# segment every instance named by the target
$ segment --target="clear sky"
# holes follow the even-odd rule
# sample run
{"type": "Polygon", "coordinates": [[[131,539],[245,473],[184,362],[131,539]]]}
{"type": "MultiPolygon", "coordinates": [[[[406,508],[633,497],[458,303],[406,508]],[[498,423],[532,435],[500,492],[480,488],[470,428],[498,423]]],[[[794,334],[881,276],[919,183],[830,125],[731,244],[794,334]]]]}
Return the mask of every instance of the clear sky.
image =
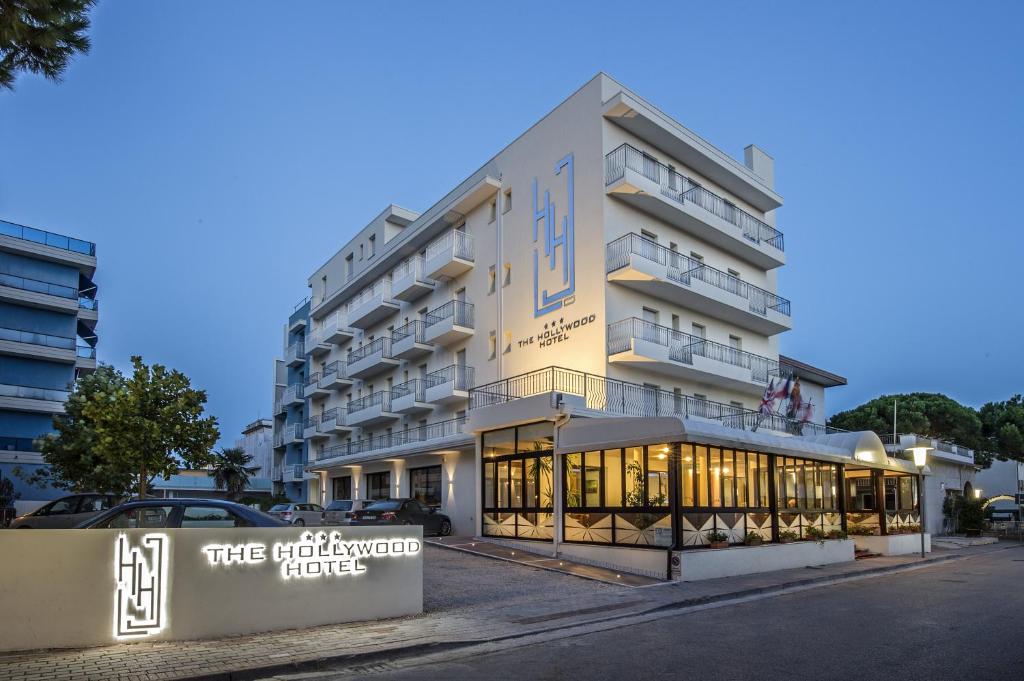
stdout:
{"type": "Polygon", "coordinates": [[[101,307],[99,360],[125,368],[131,353],[181,369],[207,391],[227,444],[249,420],[271,414],[273,357],[281,355],[283,321],[306,292],[306,276],[390,202],[422,211],[600,70],[604,70],[722,149],[741,159],[743,146],[755,142],[775,157],[777,188],[787,202],[777,216],[788,247],[779,292],[793,301],[794,330],[782,336],[782,352],[849,377],[850,386],[829,392],[829,413],[887,391],[941,391],[973,406],[1024,391],[1021,259],[1024,255],[1021,195],[1024,106],[1024,3],[677,2],[640,8],[640,3],[535,3],[147,2],[101,0],[93,15],[93,51],[75,61],[61,86],[23,75],[14,93],[0,93],[0,217],[97,242],[101,307]]]}

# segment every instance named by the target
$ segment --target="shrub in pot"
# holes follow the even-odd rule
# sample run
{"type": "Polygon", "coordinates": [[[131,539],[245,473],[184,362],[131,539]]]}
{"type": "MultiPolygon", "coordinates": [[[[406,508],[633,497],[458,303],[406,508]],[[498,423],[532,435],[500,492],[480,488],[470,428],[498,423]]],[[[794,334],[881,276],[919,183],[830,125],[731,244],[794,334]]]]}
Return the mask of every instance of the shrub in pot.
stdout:
{"type": "Polygon", "coordinates": [[[729,536],[723,532],[712,530],[707,535],[709,546],[713,549],[727,548],[729,545],[729,536]]]}
{"type": "Polygon", "coordinates": [[[779,531],[779,542],[783,544],[791,543],[799,539],[799,535],[795,532],[787,530],[779,531]]]}
{"type": "Polygon", "coordinates": [[[762,545],[763,541],[763,537],[759,534],[754,532],[747,532],[747,533],[744,539],[744,544],[748,546],[758,546],[762,545]]]}

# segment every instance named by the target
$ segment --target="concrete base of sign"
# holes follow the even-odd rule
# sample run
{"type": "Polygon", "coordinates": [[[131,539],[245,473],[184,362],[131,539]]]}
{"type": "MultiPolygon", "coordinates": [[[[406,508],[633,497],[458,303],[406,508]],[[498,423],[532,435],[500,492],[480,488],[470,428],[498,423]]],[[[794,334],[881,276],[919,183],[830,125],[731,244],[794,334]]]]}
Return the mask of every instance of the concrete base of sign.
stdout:
{"type": "Polygon", "coordinates": [[[412,527],[346,528],[332,533],[286,528],[75,530],[0,530],[0,605],[0,650],[101,646],[117,642],[199,639],[410,615],[422,612],[422,528],[412,527]]]}
{"type": "Polygon", "coordinates": [[[684,581],[696,581],[764,572],[853,561],[855,557],[854,541],[848,540],[803,541],[786,544],[767,544],[760,546],[739,546],[721,549],[692,549],[674,552],[680,563],[679,580],[684,581]]]}
{"type": "MultiPolygon", "coordinates": [[[[877,536],[854,536],[853,540],[856,545],[857,549],[870,551],[872,553],[888,556],[897,555],[909,555],[921,552],[921,533],[908,534],[877,536]]],[[[931,552],[931,533],[925,533],[925,552],[931,552]]]]}

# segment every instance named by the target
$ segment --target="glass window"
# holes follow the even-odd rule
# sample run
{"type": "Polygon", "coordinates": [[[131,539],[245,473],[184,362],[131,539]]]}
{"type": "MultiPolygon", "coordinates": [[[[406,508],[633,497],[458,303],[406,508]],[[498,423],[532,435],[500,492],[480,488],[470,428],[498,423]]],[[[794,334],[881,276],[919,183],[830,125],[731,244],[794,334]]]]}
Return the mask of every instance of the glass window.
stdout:
{"type": "Polygon", "coordinates": [[[186,506],[183,511],[181,522],[181,528],[209,528],[242,527],[248,524],[226,509],[218,507],[186,506]]]}
{"type": "Polygon", "coordinates": [[[648,505],[658,507],[668,506],[668,468],[671,449],[670,445],[653,445],[648,447],[648,471],[647,476],[648,498],[648,505]]]}
{"type": "Polygon", "coordinates": [[[537,457],[536,461],[539,471],[540,493],[540,508],[553,509],[553,481],[552,456],[551,454],[537,457]]]}
{"type": "Polygon", "coordinates": [[[600,458],[602,454],[598,451],[586,452],[584,458],[584,486],[585,500],[584,505],[588,507],[598,507],[602,506],[601,499],[600,481],[601,463],[600,458]]]}
{"type": "Polygon", "coordinates": [[[518,451],[521,453],[529,453],[553,450],[553,424],[550,422],[542,422],[518,427],[518,451]]]}
{"type": "Polygon", "coordinates": [[[625,506],[632,507],[640,507],[644,505],[644,475],[643,448],[639,447],[625,448],[625,483],[626,501],[625,506]]]}
{"type": "Polygon", "coordinates": [[[494,488],[495,462],[491,461],[485,461],[483,465],[484,473],[484,508],[494,508],[494,488]]]}
{"type": "Polygon", "coordinates": [[[826,509],[832,509],[836,507],[834,502],[835,494],[835,481],[833,475],[835,471],[835,465],[823,464],[820,467],[821,483],[821,491],[822,507],[826,509]]]}
{"type": "Polygon", "coordinates": [[[483,438],[483,456],[486,458],[515,453],[515,428],[508,428],[500,430],[484,433],[483,438]]]}
{"type": "Polygon", "coordinates": [[[122,511],[96,527],[107,528],[125,529],[144,528],[166,528],[174,506],[150,506],[130,508],[122,511]]]}
{"type": "Polygon", "coordinates": [[[79,502],[79,497],[70,497],[56,501],[47,508],[46,512],[38,515],[65,515],[75,513],[79,502]]]}
{"type": "Polygon", "coordinates": [[[738,451],[734,453],[734,473],[736,484],[736,500],[735,505],[741,507],[745,507],[749,506],[748,501],[748,471],[746,459],[747,453],[738,451]]]}
{"type": "Polygon", "coordinates": [[[497,508],[509,508],[509,492],[508,488],[509,472],[509,461],[501,461],[497,463],[497,495],[498,499],[497,508]]]}
{"type": "Polygon", "coordinates": [[[575,453],[566,455],[565,459],[566,463],[566,506],[569,508],[578,508],[583,505],[582,490],[583,490],[582,467],[582,454],[575,453]]]}
{"type": "Polygon", "coordinates": [[[903,476],[899,478],[899,508],[902,510],[909,510],[915,508],[913,485],[914,479],[909,476],[903,476]]]}
{"type": "Polygon", "coordinates": [[[681,492],[680,497],[680,502],[683,507],[692,507],[694,504],[694,473],[693,446],[689,444],[683,444],[681,448],[680,475],[681,492]]]}
{"type": "Polygon", "coordinates": [[[721,450],[717,448],[710,448],[711,495],[711,506],[716,507],[721,507],[722,503],[722,461],[721,450]]]}
{"type": "Polygon", "coordinates": [[[722,450],[722,505],[726,507],[736,507],[735,482],[735,475],[734,452],[731,450],[722,450]]]}
{"type": "Polygon", "coordinates": [[[770,471],[769,464],[769,459],[768,455],[760,454],[758,457],[759,464],[758,487],[758,493],[760,497],[760,506],[765,507],[769,506],[770,471]]]}
{"type": "Polygon", "coordinates": [[[709,507],[709,501],[708,451],[707,447],[697,446],[695,449],[695,473],[697,486],[698,502],[698,507],[709,507]]]}
{"type": "Polygon", "coordinates": [[[333,499],[352,499],[352,480],[351,476],[343,476],[332,479],[333,491],[333,499]]]}
{"type": "Polygon", "coordinates": [[[622,469],[622,455],[620,449],[604,450],[604,505],[610,507],[621,507],[623,503],[622,490],[623,486],[622,469]]]}
{"type": "Polygon", "coordinates": [[[514,508],[521,508],[523,505],[523,460],[514,460],[509,462],[510,470],[511,492],[510,505],[514,508]]]}
{"type": "Polygon", "coordinates": [[[370,473],[366,475],[368,497],[372,500],[386,499],[390,497],[390,471],[383,471],[385,472],[370,473]]]}
{"type": "Polygon", "coordinates": [[[530,508],[535,508],[538,506],[537,495],[537,480],[538,470],[536,457],[530,457],[524,460],[525,470],[525,491],[524,506],[530,508]]]}
{"type": "Polygon", "coordinates": [[[440,506],[442,502],[442,493],[441,489],[442,477],[442,469],[440,465],[410,469],[410,496],[423,504],[430,506],[440,506]]]}

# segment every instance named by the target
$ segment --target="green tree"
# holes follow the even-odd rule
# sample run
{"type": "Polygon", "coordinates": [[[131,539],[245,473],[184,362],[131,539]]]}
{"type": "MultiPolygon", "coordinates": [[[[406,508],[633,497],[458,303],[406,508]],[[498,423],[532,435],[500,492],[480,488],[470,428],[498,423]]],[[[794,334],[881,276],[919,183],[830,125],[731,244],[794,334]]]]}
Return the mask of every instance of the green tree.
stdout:
{"type": "Polygon", "coordinates": [[[42,75],[52,81],[59,82],[71,59],[77,53],[87,53],[91,43],[86,33],[90,23],[88,13],[96,0],[0,0],[0,89],[13,90],[15,78],[19,72],[25,71],[42,75]]]}
{"type": "Polygon", "coordinates": [[[1003,402],[990,402],[983,405],[979,411],[982,427],[982,434],[989,451],[994,452],[999,458],[1024,461],[1024,402],[1022,395],[1018,394],[1003,402]]]}
{"type": "Polygon", "coordinates": [[[216,417],[204,415],[205,391],[193,389],[186,375],[158,364],[148,367],[136,355],[132,358],[133,374],[128,378],[111,367],[104,366],[77,382],[66,407],[66,413],[53,419],[56,432],[40,439],[40,450],[50,467],[35,476],[61,488],[81,490],[87,489],[125,494],[133,490],[144,499],[150,484],[158,475],[166,480],[182,466],[198,468],[211,464],[214,459],[211,449],[219,436],[216,417]]]}
{"type": "Polygon", "coordinates": [[[216,488],[226,490],[229,499],[237,500],[249,484],[249,478],[258,469],[247,466],[254,458],[246,453],[241,447],[222,448],[215,456],[212,469],[208,473],[214,480],[216,488]]]}
{"type": "Polygon", "coordinates": [[[0,477],[0,510],[11,507],[16,500],[21,496],[14,488],[12,481],[6,477],[0,477]]]}

